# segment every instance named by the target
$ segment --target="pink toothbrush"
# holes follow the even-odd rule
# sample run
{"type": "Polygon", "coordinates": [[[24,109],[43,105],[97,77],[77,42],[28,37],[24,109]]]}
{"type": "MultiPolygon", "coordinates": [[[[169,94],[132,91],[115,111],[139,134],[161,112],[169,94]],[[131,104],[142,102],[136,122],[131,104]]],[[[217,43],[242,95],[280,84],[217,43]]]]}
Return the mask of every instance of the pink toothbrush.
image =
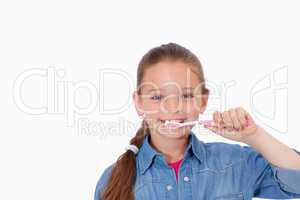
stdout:
{"type": "Polygon", "coordinates": [[[195,125],[200,123],[200,124],[208,126],[212,124],[213,122],[213,120],[198,120],[186,122],[183,123],[172,121],[167,120],[165,123],[165,127],[166,126],[169,128],[174,129],[179,128],[185,126],[191,125],[195,125]]]}
{"type": "MultiPolygon", "coordinates": [[[[198,120],[187,122],[182,123],[168,120],[165,122],[165,126],[167,126],[169,128],[174,129],[179,128],[185,126],[192,125],[201,124],[205,126],[211,126],[213,124],[213,120],[198,120]]],[[[249,124],[249,121],[247,121],[246,126],[250,125],[249,124]]]]}

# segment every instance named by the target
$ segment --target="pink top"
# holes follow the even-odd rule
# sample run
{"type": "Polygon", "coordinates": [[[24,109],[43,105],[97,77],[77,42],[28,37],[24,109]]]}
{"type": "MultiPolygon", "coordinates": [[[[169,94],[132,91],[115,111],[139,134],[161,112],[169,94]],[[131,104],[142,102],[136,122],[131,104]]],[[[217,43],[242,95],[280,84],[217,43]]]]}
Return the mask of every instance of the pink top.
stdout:
{"type": "Polygon", "coordinates": [[[167,164],[175,170],[176,177],[176,180],[178,180],[178,173],[180,166],[180,165],[182,161],[182,159],[175,162],[169,163],[167,164]]]}

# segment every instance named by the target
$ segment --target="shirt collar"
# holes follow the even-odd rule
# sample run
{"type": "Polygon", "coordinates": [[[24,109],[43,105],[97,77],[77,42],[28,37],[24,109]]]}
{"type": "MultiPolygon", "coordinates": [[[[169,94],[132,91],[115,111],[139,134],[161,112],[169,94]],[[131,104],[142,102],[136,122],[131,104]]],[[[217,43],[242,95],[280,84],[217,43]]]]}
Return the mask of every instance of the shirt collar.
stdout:
{"type": "MultiPolygon", "coordinates": [[[[149,134],[147,134],[144,139],[143,144],[140,149],[137,155],[137,159],[139,163],[141,170],[142,175],[150,166],[155,156],[163,156],[163,154],[158,152],[150,145],[149,140],[149,134]]],[[[191,131],[189,135],[189,141],[187,147],[185,151],[185,155],[183,156],[186,156],[188,152],[192,152],[200,162],[203,162],[205,153],[204,145],[202,141],[199,140],[195,134],[191,131]]]]}

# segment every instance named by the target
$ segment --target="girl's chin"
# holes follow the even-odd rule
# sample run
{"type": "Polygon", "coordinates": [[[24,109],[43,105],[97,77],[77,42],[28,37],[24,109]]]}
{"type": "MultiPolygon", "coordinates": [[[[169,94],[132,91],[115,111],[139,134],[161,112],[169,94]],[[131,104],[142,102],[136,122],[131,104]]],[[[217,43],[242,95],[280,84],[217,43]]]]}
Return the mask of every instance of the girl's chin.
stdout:
{"type": "Polygon", "coordinates": [[[168,137],[177,138],[181,137],[189,133],[190,129],[186,127],[180,127],[182,128],[172,129],[161,129],[158,131],[159,133],[160,134],[168,137]]]}

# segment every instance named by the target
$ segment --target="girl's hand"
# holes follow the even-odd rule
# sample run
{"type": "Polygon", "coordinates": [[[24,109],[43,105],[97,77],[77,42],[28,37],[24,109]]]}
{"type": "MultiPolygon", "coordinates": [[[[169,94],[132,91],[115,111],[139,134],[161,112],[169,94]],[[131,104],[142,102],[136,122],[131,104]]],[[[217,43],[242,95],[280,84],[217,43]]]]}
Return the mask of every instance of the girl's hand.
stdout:
{"type": "Polygon", "coordinates": [[[204,127],[209,129],[216,133],[217,134],[222,136],[225,138],[235,141],[242,142],[246,142],[251,136],[251,138],[256,134],[258,127],[248,112],[242,108],[236,108],[232,109],[227,110],[229,111],[219,112],[214,112],[213,117],[213,123],[210,125],[205,125],[204,127]]]}

